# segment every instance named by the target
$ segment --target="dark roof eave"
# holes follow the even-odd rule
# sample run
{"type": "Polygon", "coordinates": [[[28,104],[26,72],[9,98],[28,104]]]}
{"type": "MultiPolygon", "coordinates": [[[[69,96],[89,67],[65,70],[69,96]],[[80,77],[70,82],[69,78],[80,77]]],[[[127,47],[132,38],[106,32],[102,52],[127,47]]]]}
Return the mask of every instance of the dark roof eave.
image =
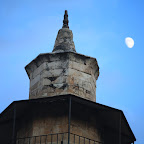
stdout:
{"type": "Polygon", "coordinates": [[[128,127],[132,134],[135,142],[136,140],[136,138],[128,122],[122,110],[121,113],[125,122],[126,122],[128,127]]]}

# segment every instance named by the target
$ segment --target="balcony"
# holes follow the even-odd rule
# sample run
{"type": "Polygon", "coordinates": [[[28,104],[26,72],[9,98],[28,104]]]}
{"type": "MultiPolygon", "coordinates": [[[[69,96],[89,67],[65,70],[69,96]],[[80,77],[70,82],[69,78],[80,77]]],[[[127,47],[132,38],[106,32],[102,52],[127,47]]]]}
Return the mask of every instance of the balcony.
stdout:
{"type": "Polygon", "coordinates": [[[65,132],[67,133],[59,133],[53,134],[43,135],[37,136],[27,137],[21,138],[17,138],[16,143],[17,144],[103,144],[103,142],[98,141],[94,140],[81,136],[71,133],[65,132]]]}

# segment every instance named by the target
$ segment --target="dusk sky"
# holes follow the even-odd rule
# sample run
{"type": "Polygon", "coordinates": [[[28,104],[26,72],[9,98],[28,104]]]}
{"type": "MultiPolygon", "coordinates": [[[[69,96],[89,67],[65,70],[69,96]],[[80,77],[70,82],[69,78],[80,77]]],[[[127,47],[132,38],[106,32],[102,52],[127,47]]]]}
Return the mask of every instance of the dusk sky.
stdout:
{"type": "Polygon", "coordinates": [[[19,100],[28,99],[29,93],[29,79],[25,71],[24,67],[41,53],[48,53],[52,51],[58,30],[62,28],[63,20],[64,10],[68,10],[69,20],[69,26],[73,33],[76,52],[96,58],[100,68],[100,75],[97,81],[96,100],[99,103],[122,110],[123,111],[132,130],[137,140],[134,144],[144,144],[144,63],[144,4],[144,0],[65,0],[0,0],[0,64],[1,68],[0,73],[1,78],[0,83],[0,114],[11,102],[19,100]],[[126,37],[131,37],[134,41],[134,46],[131,48],[127,47],[125,40],[126,37]]]}

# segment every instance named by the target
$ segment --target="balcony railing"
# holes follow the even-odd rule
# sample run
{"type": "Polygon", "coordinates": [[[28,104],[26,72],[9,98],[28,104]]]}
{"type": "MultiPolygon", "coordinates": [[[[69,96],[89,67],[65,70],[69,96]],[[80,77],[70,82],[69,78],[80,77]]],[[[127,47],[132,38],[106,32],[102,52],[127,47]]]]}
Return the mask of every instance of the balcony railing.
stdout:
{"type": "Polygon", "coordinates": [[[35,136],[29,137],[19,138],[16,140],[16,144],[68,144],[68,136],[69,138],[69,144],[103,144],[103,142],[98,141],[94,140],[81,136],[71,133],[70,134],[67,132],[65,133],[61,133],[51,134],[45,135],[35,136]]]}

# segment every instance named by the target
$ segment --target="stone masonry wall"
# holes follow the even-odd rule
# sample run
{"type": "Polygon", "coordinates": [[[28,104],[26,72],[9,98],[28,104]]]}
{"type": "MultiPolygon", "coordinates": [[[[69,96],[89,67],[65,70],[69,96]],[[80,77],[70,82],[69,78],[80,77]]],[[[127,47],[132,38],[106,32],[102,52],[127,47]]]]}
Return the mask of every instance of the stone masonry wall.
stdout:
{"type": "Polygon", "coordinates": [[[99,68],[96,59],[82,55],[75,53],[66,52],[64,53],[58,53],[44,54],[39,56],[33,61],[28,65],[26,66],[26,70],[29,76],[30,80],[30,90],[29,95],[30,99],[44,97],[67,94],[72,94],[94,101],[96,101],[96,81],[98,77],[99,73],[99,68]]]}
{"type": "MultiPolygon", "coordinates": [[[[90,121],[88,122],[81,120],[75,120],[77,119],[71,121],[71,133],[73,133],[79,135],[83,137],[89,138],[89,139],[101,142],[101,133],[99,129],[98,129],[94,123],[90,123],[90,121]]],[[[82,140],[83,142],[83,139],[82,140]]]]}
{"type": "MultiPolygon", "coordinates": [[[[83,137],[90,138],[88,139],[94,140],[100,142],[102,142],[103,138],[103,128],[100,121],[99,122],[99,118],[95,116],[96,113],[91,108],[85,107],[81,104],[75,103],[73,101],[72,106],[71,122],[71,126],[70,130],[72,134],[73,133],[79,135],[83,137]]],[[[82,142],[84,142],[84,139],[81,139],[82,142]]],[[[77,141],[79,141],[78,138],[77,141]]],[[[86,142],[89,143],[89,141],[86,142]]],[[[99,144],[98,142],[97,144],[99,144]]]]}
{"type": "MultiPolygon", "coordinates": [[[[35,137],[32,136],[48,135],[47,138],[46,136],[42,136],[41,139],[41,143],[44,144],[46,140],[48,142],[46,143],[51,143],[51,135],[49,135],[47,134],[53,134],[52,140],[54,144],[58,143],[57,142],[57,137],[56,133],[65,133],[63,134],[59,134],[58,141],[59,144],[63,139],[63,143],[66,144],[67,144],[68,138],[68,116],[53,116],[48,115],[50,116],[45,116],[43,117],[39,116],[34,118],[31,124],[29,123],[24,124],[19,130],[17,134],[17,137],[20,138],[27,137],[31,137],[30,142],[31,144],[35,144],[35,137]]],[[[87,121],[77,118],[73,118],[71,121],[71,125],[70,132],[77,135],[88,138],[93,140],[100,141],[101,141],[101,134],[94,123],[90,120],[91,121],[87,121]]],[[[25,143],[24,143],[24,139],[23,139],[19,141],[19,144],[29,144],[29,139],[25,139],[25,143]]],[[[73,143],[74,141],[74,135],[71,134],[70,137],[70,143],[73,143]]],[[[39,144],[40,140],[40,137],[37,137],[36,140],[36,144],[39,144]]],[[[78,144],[79,142],[79,138],[77,137],[75,137],[75,143],[78,144]]],[[[90,141],[86,140],[85,144],[89,144],[89,142],[90,141]]],[[[81,138],[81,141],[85,140],[81,138]]]]}
{"type": "MultiPolygon", "coordinates": [[[[47,138],[46,136],[42,136],[41,139],[41,144],[45,144],[45,140],[48,143],[46,144],[51,143],[51,135],[48,134],[54,134],[52,138],[53,144],[55,144],[57,141],[57,133],[66,133],[62,135],[59,135],[58,141],[60,143],[62,139],[66,142],[64,144],[66,143],[68,134],[67,135],[68,129],[68,118],[67,105],[63,104],[64,105],[56,103],[55,103],[51,105],[49,102],[49,104],[45,104],[43,103],[40,107],[40,104],[37,108],[36,106],[32,109],[35,109],[35,111],[31,111],[31,116],[24,116],[27,118],[25,118],[19,123],[17,133],[17,138],[23,138],[27,137],[31,137],[30,142],[30,144],[38,144],[40,143],[40,136],[43,135],[47,135],[47,138]],[[35,140],[35,136],[39,136],[36,138],[35,140]],[[36,140],[36,143],[35,142],[36,140]]],[[[23,139],[19,140],[19,144],[29,144],[29,139],[27,138],[25,140],[23,139]]]]}
{"type": "Polygon", "coordinates": [[[20,138],[32,136],[32,129],[33,131],[32,122],[33,124],[31,117],[30,119],[24,118],[20,121],[22,122],[19,122],[18,126],[19,124],[18,128],[19,127],[17,131],[17,138],[20,138]]]}
{"type": "MultiPolygon", "coordinates": [[[[47,138],[46,136],[42,136],[41,139],[41,143],[44,144],[46,140],[48,142],[46,143],[51,143],[51,135],[48,134],[53,134],[52,138],[53,144],[57,143],[57,133],[63,133],[58,135],[58,140],[60,144],[63,139],[63,143],[66,144],[68,139],[68,109],[69,104],[65,101],[58,101],[60,102],[52,101],[54,102],[45,103],[41,103],[33,105],[33,107],[30,111],[29,115],[25,116],[24,117],[19,123],[17,126],[17,138],[30,137],[31,137],[30,142],[30,144],[34,144],[35,140],[34,136],[38,136],[36,139],[36,144],[40,142],[40,136],[42,135],[47,135],[47,138]]],[[[74,140],[74,134],[91,139],[97,141],[101,141],[101,134],[102,136],[101,126],[99,122],[95,116],[93,111],[90,109],[88,109],[77,103],[73,102],[72,103],[71,121],[70,126],[70,134],[71,132],[70,139],[70,140],[72,144],[74,140]]],[[[24,139],[23,139],[19,141],[19,144],[29,144],[29,139],[25,139],[25,143],[24,143],[24,139]]],[[[79,140],[78,137],[75,137],[75,144],[79,144],[79,140]]],[[[85,144],[89,144],[88,139],[86,143],[85,141],[85,144]]],[[[84,139],[81,138],[82,143],[84,139]]]]}

